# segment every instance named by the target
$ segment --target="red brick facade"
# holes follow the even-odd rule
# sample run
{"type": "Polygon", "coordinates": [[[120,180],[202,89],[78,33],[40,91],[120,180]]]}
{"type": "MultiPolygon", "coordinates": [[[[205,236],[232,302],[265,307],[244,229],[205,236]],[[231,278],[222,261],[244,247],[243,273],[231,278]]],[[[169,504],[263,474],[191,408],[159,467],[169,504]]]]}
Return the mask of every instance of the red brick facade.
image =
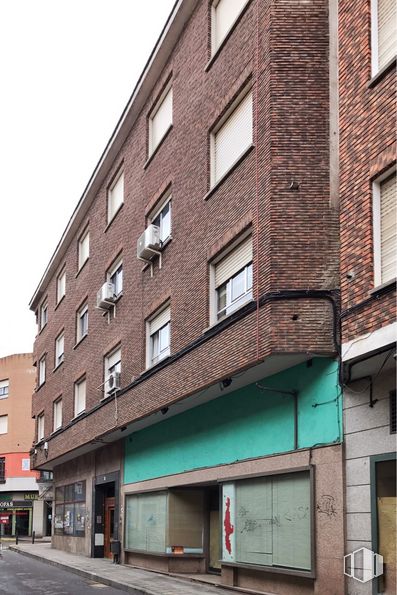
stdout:
{"type": "MultiPolygon", "coordinates": [[[[197,3],[121,148],[92,198],[84,200],[79,212],[85,213],[77,230],[60,246],[56,260],[31,305],[36,310],[47,296],[49,307],[49,322],[35,340],[35,361],[47,353],[47,380],[33,397],[33,415],[45,411],[45,437],[49,445],[48,462],[68,451],[198,391],[275,353],[334,354],[332,294],[321,293],[338,287],[338,214],[330,205],[329,130],[328,2],[315,0],[307,6],[293,1],[280,3],[250,1],[216,59],[206,68],[208,61],[209,4],[205,0],[197,3]],[[232,239],[231,229],[238,231],[251,223],[253,232],[255,301],[236,313],[236,319],[209,330],[209,258],[232,239]],[[243,85],[250,81],[254,88],[254,146],[225,180],[209,194],[209,133],[243,85]],[[145,217],[169,184],[172,189],[172,240],[164,250],[161,271],[156,264],[153,277],[136,257],[136,241],[145,228],[145,217]],[[145,374],[145,319],[169,298],[171,305],[171,358],[145,374]],[[148,114],[170,76],[173,89],[173,126],[148,162],[147,155],[148,114]],[[124,289],[115,316],[110,322],[95,308],[97,291],[104,282],[107,267],[123,252],[124,289]],[[120,343],[122,354],[121,387],[132,386],[119,395],[116,412],[114,398],[102,401],[103,356],[120,343]],[[125,203],[112,222],[107,226],[107,187],[122,162],[124,166],[125,203]],[[87,380],[87,414],[73,422],[73,382],[86,373],[87,380]],[[76,345],[76,311],[86,298],[89,306],[89,335],[76,345]],[[90,258],[78,274],[77,270],[77,242],[86,225],[90,231],[90,258]],[[63,395],[63,430],[52,437],[52,401],[63,395]],[[65,362],[54,371],[55,338],[65,328],[65,362]],[[56,306],[56,273],[66,266],[66,296],[56,306]],[[282,298],[274,293],[300,289],[299,295],[282,298]]],[[[36,465],[44,463],[43,450],[38,450],[36,465]]]]}
{"type": "Polygon", "coordinates": [[[395,320],[395,284],[378,293],[370,293],[374,288],[372,181],[396,162],[395,92],[396,88],[395,61],[375,80],[371,81],[371,0],[341,0],[339,4],[339,29],[340,117],[340,134],[341,272],[342,324],[342,338],[345,342],[389,324],[395,320]],[[346,277],[350,271],[355,275],[351,280],[346,277]]]}

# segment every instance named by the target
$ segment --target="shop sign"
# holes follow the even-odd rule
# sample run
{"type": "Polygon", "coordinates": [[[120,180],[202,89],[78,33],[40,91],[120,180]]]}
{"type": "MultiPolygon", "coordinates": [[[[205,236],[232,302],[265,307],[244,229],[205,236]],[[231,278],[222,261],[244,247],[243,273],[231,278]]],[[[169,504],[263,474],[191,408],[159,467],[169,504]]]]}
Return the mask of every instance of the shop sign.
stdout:
{"type": "Polygon", "coordinates": [[[0,500],[0,508],[12,508],[13,506],[13,501],[6,501],[0,500]]]}
{"type": "Polygon", "coordinates": [[[27,493],[25,494],[24,495],[24,500],[37,500],[38,498],[38,494],[36,493],[27,493]]]}

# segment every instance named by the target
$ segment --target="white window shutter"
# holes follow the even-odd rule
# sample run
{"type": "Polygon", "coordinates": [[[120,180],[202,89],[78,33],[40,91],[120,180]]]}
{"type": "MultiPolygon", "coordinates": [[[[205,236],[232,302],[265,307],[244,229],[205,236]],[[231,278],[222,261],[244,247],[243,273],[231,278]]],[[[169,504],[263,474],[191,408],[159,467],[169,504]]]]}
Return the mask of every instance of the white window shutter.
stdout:
{"type": "Polygon", "coordinates": [[[152,153],[158,145],[172,123],[172,111],[173,99],[172,88],[170,88],[161,102],[157,110],[151,119],[150,152],[152,153]]]}
{"type": "Polygon", "coordinates": [[[396,0],[378,0],[378,55],[379,69],[386,65],[396,54],[397,50],[397,21],[396,0]]]}
{"type": "Polygon", "coordinates": [[[124,175],[122,172],[113,186],[110,190],[109,195],[109,206],[108,204],[109,212],[109,219],[111,219],[116,212],[123,203],[124,201],[124,175]]]}
{"type": "Polygon", "coordinates": [[[0,388],[7,388],[9,385],[9,380],[4,380],[0,381],[0,388]]]}
{"type": "Polygon", "coordinates": [[[252,243],[252,236],[249,236],[223,258],[220,262],[215,265],[215,287],[217,288],[222,285],[243,268],[251,262],[253,258],[252,243]]]}
{"type": "Polygon", "coordinates": [[[114,366],[116,364],[121,361],[121,349],[117,349],[117,350],[107,357],[107,366],[108,370],[114,366]]]}
{"type": "Polygon", "coordinates": [[[80,413],[85,410],[86,406],[86,380],[84,379],[75,385],[75,413],[76,415],[80,413]]]}
{"type": "Polygon", "coordinates": [[[213,52],[217,50],[236,20],[238,16],[247,2],[247,0],[221,0],[216,4],[214,4],[213,17],[212,24],[213,52]]]}
{"type": "Polygon", "coordinates": [[[213,183],[216,183],[231,167],[252,143],[253,139],[253,100],[252,91],[249,91],[240,103],[221,127],[214,135],[214,143],[213,166],[214,176],[213,183]]]}
{"type": "Polygon", "coordinates": [[[151,336],[155,333],[169,322],[170,322],[170,316],[171,314],[170,309],[170,305],[163,310],[154,318],[150,321],[150,330],[149,332],[151,336]]]}
{"type": "Polygon", "coordinates": [[[384,283],[396,277],[396,266],[397,262],[396,253],[397,228],[396,223],[396,172],[391,177],[380,183],[381,215],[381,282],[384,283]]]}
{"type": "Polygon", "coordinates": [[[6,434],[8,431],[8,415],[4,415],[0,416],[0,434],[6,434]]]}

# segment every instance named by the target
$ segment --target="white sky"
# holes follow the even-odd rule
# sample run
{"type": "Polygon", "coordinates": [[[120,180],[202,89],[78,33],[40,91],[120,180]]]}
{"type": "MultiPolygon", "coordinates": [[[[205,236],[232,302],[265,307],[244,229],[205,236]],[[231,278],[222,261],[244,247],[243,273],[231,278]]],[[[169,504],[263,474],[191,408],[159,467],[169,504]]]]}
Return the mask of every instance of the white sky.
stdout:
{"type": "Polygon", "coordinates": [[[0,357],[14,353],[32,351],[35,329],[34,314],[28,309],[28,304],[62,233],[109,138],[173,6],[173,0],[0,0],[0,272],[0,357]]]}

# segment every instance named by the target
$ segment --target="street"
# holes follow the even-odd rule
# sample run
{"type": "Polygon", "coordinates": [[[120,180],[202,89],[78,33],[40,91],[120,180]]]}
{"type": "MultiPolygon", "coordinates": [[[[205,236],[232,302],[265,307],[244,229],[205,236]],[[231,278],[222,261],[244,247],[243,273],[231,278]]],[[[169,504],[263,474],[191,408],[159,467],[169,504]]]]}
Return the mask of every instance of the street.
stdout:
{"type": "Polygon", "coordinates": [[[0,554],[0,594],[13,594],[17,595],[28,594],[59,595],[86,595],[97,591],[104,595],[119,595],[120,591],[102,584],[88,580],[54,566],[31,559],[9,550],[2,550],[0,554]]]}

